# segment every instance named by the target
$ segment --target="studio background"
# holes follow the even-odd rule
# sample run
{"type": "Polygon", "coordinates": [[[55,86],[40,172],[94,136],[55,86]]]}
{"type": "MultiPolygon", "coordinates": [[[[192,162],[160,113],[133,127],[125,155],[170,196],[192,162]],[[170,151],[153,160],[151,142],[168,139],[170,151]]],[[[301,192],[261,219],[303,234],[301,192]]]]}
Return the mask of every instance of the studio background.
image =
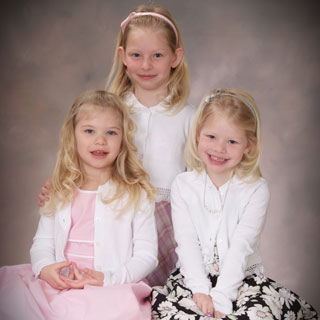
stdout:
{"type": "MultiPolygon", "coordinates": [[[[266,1],[248,0],[234,1],[212,0],[195,1],[189,0],[159,0],[173,15],[182,33],[186,57],[190,70],[192,87],[189,101],[196,106],[208,90],[218,87],[238,87],[246,90],[254,96],[260,108],[262,121],[262,173],[269,182],[271,191],[271,201],[262,240],[261,248],[267,275],[301,295],[319,311],[320,303],[318,288],[320,284],[319,180],[319,101],[320,97],[319,58],[320,25],[317,10],[318,1],[272,0],[266,1]]],[[[57,153],[60,129],[64,118],[75,98],[84,90],[95,88],[103,89],[111,66],[120,23],[140,1],[93,0],[63,1],[13,1],[9,4],[1,6],[0,36],[1,130],[0,140],[1,154],[1,205],[0,230],[1,266],[29,262],[29,251],[38,221],[37,195],[43,182],[51,176],[57,153]]]]}

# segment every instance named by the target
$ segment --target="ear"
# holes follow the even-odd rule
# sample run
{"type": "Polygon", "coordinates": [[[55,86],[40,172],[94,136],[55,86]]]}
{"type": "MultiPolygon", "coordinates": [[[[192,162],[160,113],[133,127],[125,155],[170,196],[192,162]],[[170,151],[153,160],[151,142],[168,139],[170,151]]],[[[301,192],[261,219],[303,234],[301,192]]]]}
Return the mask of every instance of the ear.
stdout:
{"type": "Polygon", "coordinates": [[[173,60],[171,64],[171,68],[176,68],[178,66],[182,59],[184,54],[184,52],[182,48],[177,48],[175,51],[173,60]]]}
{"type": "Polygon", "coordinates": [[[247,146],[244,151],[244,154],[248,154],[250,152],[251,148],[250,142],[249,144],[248,142],[247,146]]]}
{"type": "Polygon", "coordinates": [[[126,62],[125,51],[123,47],[121,45],[118,49],[118,53],[121,60],[124,65],[126,66],[126,62]]]}
{"type": "Polygon", "coordinates": [[[197,131],[196,134],[196,142],[198,146],[199,143],[200,133],[197,131]]]}
{"type": "Polygon", "coordinates": [[[247,143],[247,145],[245,149],[244,150],[244,154],[246,154],[250,153],[250,150],[251,152],[253,146],[255,145],[256,141],[255,137],[254,139],[253,137],[252,140],[248,140],[247,143]]]}

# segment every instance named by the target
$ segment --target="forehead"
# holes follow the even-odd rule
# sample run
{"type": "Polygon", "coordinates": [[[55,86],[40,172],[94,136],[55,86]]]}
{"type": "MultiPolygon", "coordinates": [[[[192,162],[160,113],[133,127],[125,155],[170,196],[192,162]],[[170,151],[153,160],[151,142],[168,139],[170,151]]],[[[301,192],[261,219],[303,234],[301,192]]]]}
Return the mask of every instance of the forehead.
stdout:
{"type": "Polygon", "coordinates": [[[164,28],[147,27],[139,26],[133,26],[128,32],[126,43],[127,46],[134,45],[144,44],[155,45],[155,44],[160,45],[164,45],[168,46],[168,38],[164,28]]]}
{"type": "Polygon", "coordinates": [[[245,130],[240,127],[238,123],[227,114],[227,112],[221,112],[212,114],[208,115],[208,116],[203,123],[200,129],[201,130],[207,130],[222,131],[226,133],[237,135],[241,135],[245,134],[245,130]]]}
{"type": "Polygon", "coordinates": [[[87,120],[101,117],[101,115],[105,115],[111,118],[117,119],[121,120],[121,115],[120,111],[111,107],[105,106],[100,106],[92,104],[84,104],[80,106],[79,111],[76,117],[76,121],[87,120]]]}

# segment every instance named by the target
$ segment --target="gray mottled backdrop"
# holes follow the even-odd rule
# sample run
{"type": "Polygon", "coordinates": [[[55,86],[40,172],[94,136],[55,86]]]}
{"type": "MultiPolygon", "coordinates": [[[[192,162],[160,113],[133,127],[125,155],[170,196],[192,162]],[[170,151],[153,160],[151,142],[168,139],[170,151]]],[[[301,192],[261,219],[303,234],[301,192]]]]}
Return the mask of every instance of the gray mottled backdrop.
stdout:
{"type": "MultiPolygon", "coordinates": [[[[182,32],[187,61],[190,67],[192,84],[190,102],[196,105],[207,91],[215,87],[240,87],[252,93],[261,109],[263,142],[262,169],[264,176],[269,180],[272,196],[269,213],[262,240],[262,251],[267,275],[302,295],[319,310],[320,304],[318,291],[320,262],[319,238],[319,117],[320,84],[319,77],[319,51],[320,27],[317,9],[318,1],[241,0],[237,1],[207,0],[202,1],[180,0],[160,0],[173,14],[182,32]]],[[[120,22],[140,1],[93,0],[53,1],[32,0],[28,1],[12,1],[10,5],[1,6],[0,34],[1,128],[0,142],[1,152],[1,228],[0,233],[1,265],[24,263],[29,262],[29,250],[38,220],[37,195],[44,180],[51,175],[57,151],[59,131],[66,112],[77,95],[84,90],[94,88],[104,88],[105,80],[111,64],[120,22]]]]}

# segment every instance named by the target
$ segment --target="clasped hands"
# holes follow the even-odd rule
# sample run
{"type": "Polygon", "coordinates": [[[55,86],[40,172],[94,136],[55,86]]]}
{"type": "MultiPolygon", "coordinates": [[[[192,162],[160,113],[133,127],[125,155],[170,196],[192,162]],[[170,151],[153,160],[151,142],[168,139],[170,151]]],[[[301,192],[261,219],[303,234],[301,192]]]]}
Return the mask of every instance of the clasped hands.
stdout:
{"type": "Polygon", "coordinates": [[[199,293],[195,293],[193,296],[193,300],[204,315],[208,317],[219,319],[220,319],[226,316],[222,313],[216,310],[215,309],[212,301],[212,297],[210,295],[199,293]]]}
{"type": "Polygon", "coordinates": [[[74,262],[63,261],[63,262],[56,263],[43,267],[40,273],[39,278],[47,282],[54,288],[58,290],[69,289],[82,289],[86,285],[103,286],[104,278],[104,274],[101,272],[86,268],[81,271],[74,262]],[[69,268],[69,272],[68,276],[64,276],[61,272],[63,268],[69,268]]]}

